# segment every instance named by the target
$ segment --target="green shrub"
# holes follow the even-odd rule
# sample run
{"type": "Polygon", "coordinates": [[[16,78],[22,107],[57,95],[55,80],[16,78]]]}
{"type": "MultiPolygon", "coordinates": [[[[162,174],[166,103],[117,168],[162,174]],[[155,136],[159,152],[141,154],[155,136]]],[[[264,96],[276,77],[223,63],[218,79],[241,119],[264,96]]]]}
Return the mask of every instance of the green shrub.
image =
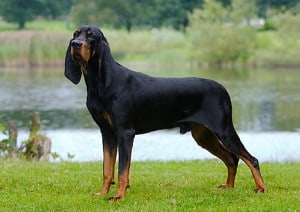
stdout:
{"type": "Polygon", "coordinates": [[[255,35],[254,31],[250,28],[243,28],[243,29],[235,27],[228,28],[218,27],[207,27],[204,33],[199,32],[198,37],[196,32],[192,38],[192,42],[194,47],[196,46],[195,50],[196,55],[192,59],[198,59],[195,57],[199,57],[199,59],[210,64],[224,64],[240,62],[246,62],[250,56],[254,49],[254,45],[255,35]],[[197,55],[197,50],[199,52],[197,55]]]}
{"type": "Polygon", "coordinates": [[[295,27],[300,25],[300,14],[293,14],[289,12],[280,14],[274,15],[274,18],[272,19],[274,26],[277,29],[274,31],[262,31],[257,34],[256,45],[256,50],[255,57],[251,59],[253,59],[257,65],[261,65],[284,66],[295,66],[295,67],[299,66],[300,42],[300,36],[299,38],[300,31],[299,27],[295,27]]]}
{"type": "Polygon", "coordinates": [[[269,31],[276,30],[276,28],[273,21],[270,19],[266,19],[264,24],[262,28],[259,30],[264,31],[269,31]]]}
{"type": "Polygon", "coordinates": [[[227,19],[232,12],[222,6],[222,4],[216,1],[206,1],[203,9],[196,9],[193,13],[189,15],[189,21],[190,25],[188,28],[188,32],[193,50],[191,57],[192,60],[200,61],[200,63],[216,64],[220,65],[233,64],[239,62],[245,63],[253,52],[255,45],[255,37],[256,29],[247,25],[236,24],[236,15],[234,22],[227,19]]]}

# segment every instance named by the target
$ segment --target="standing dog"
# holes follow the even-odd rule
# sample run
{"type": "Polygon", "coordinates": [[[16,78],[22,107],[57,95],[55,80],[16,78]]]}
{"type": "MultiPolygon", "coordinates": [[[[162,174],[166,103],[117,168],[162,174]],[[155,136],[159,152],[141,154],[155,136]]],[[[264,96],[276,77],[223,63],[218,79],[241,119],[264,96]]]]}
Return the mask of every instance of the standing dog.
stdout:
{"type": "Polygon", "coordinates": [[[96,26],[83,26],[74,32],[73,37],[70,41],[65,60],[65,76],[75,84],[78,84],[83,73],[87,90],[87,107],[91,115],[101,130],[103,142],[103,182],[102,189],[95,194],[104,195],[108,193],[111,185],[114,184],[114,173],[117,151],[119,155],[118,180],[119,185],[116,194],[111,200],[115,201],[125,196],[126,190],[129,186],[129,174],[133,142],[136,134],[141,134],[156,130],[179,127],[182,134],[191,131],[192,136],[199,145],[221,159],[228,168],[228,176],[225,184],[219,186],[223,188],[233,188],[239,159],[243,160],[249,167],[255,180],[257,192],[265,192],[266,188],[260,173],[258,160],[246,150],[235,130],[232,121],[232,107],[229,95],[223,86],[214,81],[200,78],[157,78],[130,70],[114,61],[111,54],[108,42],[101,31],[96,26]]]}

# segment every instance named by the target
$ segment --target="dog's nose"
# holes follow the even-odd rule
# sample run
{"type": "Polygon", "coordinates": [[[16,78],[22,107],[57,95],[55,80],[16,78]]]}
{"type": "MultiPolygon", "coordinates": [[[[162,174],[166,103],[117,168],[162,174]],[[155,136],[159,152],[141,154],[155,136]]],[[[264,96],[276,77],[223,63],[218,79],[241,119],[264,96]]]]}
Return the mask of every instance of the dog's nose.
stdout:
{"type": "Polygon", "coordinates": [[[74,40],[71,42],[71,46],[76,48],[80,48],[82,46],[82,42],[77,40],[74,40]]]}

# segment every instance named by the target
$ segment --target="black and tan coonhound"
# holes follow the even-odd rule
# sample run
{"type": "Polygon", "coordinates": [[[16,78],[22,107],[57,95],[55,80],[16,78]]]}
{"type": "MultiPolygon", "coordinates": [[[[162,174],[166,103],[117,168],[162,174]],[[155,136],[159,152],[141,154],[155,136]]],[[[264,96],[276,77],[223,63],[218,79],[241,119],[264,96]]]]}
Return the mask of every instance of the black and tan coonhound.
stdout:
{"type": "Polygon", "coordinates": [[[111,54],[108,42],[101,30],[94,26],[82,26],[74,32],[73,37],[70,41],[65,60],[65,76],[75,84],[78,84],[83,74],[87,90],[87,107],[94,120],[100,128],[102,134],[103,146],[103,183],[102,188],[96,195],[104,195],[108,193],[111,186],[114,182],[114,174],[117,151],[119,156],[118,181],[119,185],[116,194],[111,200],[116,200],[124,197],[129,184],[129,174],[134,136],[156,130],[179,127],[182,134],[190,131],[196,143],[222,160],[228,168],[228,176],[225,184],[219,186],[223,188],[233,188],[239,159],[243,160],[249,167],[255,180],[257,192],[265,192],[266,188],[260,173],[258,160],[246,150],[235,130],[232,120],[232,109],[230,96],[223,86],[212,80],[200,78],[164,78],[152,77],[139,72],[135,72],[121,65],[114,60],[111,54]]]}

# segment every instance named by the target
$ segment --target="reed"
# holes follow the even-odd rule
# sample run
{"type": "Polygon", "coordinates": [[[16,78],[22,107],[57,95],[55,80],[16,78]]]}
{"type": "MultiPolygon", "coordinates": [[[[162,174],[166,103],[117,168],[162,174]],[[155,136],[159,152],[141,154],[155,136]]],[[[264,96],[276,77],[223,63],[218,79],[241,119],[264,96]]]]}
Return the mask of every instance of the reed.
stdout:
{"type": "MultiPolygon", "coordinates": [[[[10,31],[0,32],[0,41],[1,45],[0,50],[0,66],[31,66],[58,65],[63,65],[66,49],[69,41],[72,35],[73,31],[65,31],[61,32],[57,31],[42,31],[29,30],[25,31],[10,31]]],[[[186,62],[187,58],[183,46],[186,44],[184,35],[180,32],[165,29],[146,31],[141,29],[129,34],[125,31],[121,30],[102,29],[109,41],[113,55],[117,60],[128,61],[144,61],[161,63],[159,62],[186,62]]]]}
{"type": "MultiPolygon", "coordinates": [[[[128,63],[132,62],[134,63],[166,65],[195,64],[202,65],[209,64],[212,58],[204,56],[207,49],[200,48],[193,44],[196,38],[187,33],[187,34],[169,29],[134,30],[130,33],[124,30],[118,30],[107,28],[103,28],[102,30],[109,41],[113,56],[117,61],[128,63]]],[[[71,30],[64,28],[60,29],[60,24],[53,24],[42,30],[33,24],[32,30],[18,31],[6,31],[0,32],[0,67],[20,67],[51,66],[63,66],[66,49],[69,41],[75,28],[71,30]]],[[[299,54],[299,41],[297,37],[281,36],[280,32],[272,31],[256,32],[255,41],[255,45],[249,56],[243,63],[250,65],[266,66],[283,65],[287,67],[300,67],[298,56],[299,54]]],[[[221,44],[225,47],[229,44],[221,44]]],[[[223,39],[222,42],[227,42],[223,39]]],[[[208,47],[211,44],[207,43],[208,47]]],[[[235,47],[235,44],[230,45],[235,47]]]]}
{"type": "Polygon", "coordinates": [[[64,58],[65,53],[68,42],[69,33],[65,32],[52,32],[30,31],[6,31],[0,33],[0,41],[1,45],[0,50],[0,65],[3,66],[22,66],[20,67],[29,66],[53,65],[63,63],[62,58],[64,58]]]}

